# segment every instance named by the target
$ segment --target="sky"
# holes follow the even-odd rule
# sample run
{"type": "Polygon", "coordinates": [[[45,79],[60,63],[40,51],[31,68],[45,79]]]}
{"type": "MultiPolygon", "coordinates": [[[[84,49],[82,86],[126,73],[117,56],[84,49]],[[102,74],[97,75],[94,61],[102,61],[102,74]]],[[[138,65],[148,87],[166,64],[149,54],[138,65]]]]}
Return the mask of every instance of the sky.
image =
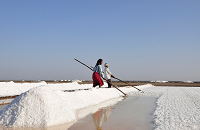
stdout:
{"type": "Polygon", "coordinates": [[[75,79],[92,80],[92,71],[74,60],[76,58],[81,61],[90,66],[94,66],[99,58],[103,59],[103,64],[108,62],[109,68],[113,75],[123,80],[159,80],[182,81],[192,80],[193,81],[200,81],[200,10],[200,0],[161,0],[128,0],[124,1],[120,0],[49,0],[17,0],[0,0],[0,80],[70,80],[75,79]]]}

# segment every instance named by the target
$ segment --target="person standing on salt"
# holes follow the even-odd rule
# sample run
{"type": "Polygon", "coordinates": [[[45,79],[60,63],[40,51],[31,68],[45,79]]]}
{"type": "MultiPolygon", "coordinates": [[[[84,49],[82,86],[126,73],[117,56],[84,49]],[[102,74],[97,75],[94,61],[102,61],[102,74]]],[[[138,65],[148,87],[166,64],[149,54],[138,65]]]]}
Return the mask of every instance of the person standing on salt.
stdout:
{"type": "Polygon", "coordinates": [[[105,66],[104,72],[105,78],[106,79],[108,84],[108,88],[111,88],[111,77],[115,78],[112,74],[108,68],[109,64],[105,63],[104,67],[105,66]]]}
{"type": "Polygon", "coordinates": [[[104,78],[103,71],[102,70],[102,66],[101,66],[103,62],[103,60],[101,59],[99,59],[96,64],[94,68],[93,69],[93,73],[92,77],[93,81],[93,87],[97,87],[95,86],[99,85],[99,89],[102,85],[104,85],[102,78],[104,78]]]}

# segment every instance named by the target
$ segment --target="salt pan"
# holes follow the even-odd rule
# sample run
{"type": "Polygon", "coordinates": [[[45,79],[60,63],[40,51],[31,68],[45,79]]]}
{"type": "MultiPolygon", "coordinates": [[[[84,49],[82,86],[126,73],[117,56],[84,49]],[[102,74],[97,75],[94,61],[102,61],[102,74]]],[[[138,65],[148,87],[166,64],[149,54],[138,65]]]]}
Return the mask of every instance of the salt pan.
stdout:
{"type": "MultiPolygon", "coordinates": [[[[57,125],[71,122],[76,120],[75,116],[75,112],[78,110],[94,105],[122,96],[124,95],[114,88],[102,88],[100,89],[96,88],[92,88],[92,84],[82,85],[75,83],[70,83],[68,84],[45,84],[39,87],[34,87],[26,92],[22,94],[13,100],[4,110],[0,111],[0,125],[8,127],[43,127],[57,125]],[[75,88],[91,88],[88,90],[83,90],[71,92],[64,92],[63,89],[73,89],[75,88]]],[[[123,92],[128,93],[135,91],[139,91],[132,87],[124,87],[120,88],[123,92]]],[[[142,86],[137,86],[141,89],[147,88],[153,85],[144,85],[142,86]]],[[[30,87],[32,85],[28,84],[26,85],[30,87]]]]}

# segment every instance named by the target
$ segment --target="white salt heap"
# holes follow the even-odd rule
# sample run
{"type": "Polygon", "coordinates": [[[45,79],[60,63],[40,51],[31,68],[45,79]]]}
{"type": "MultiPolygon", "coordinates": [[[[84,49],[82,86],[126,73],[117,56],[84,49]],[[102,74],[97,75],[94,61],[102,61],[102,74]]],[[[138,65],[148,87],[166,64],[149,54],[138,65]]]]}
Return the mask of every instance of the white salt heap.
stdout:
{"type": "MultiPolygon", "coordinates": [[[[76,83],[72,84],[65,84],[65,86],[57,86],[57,84],[51,85],[46,85],[38,87],[35,87],[24,93],[23,93],[12,101],[5,109],[0,112],[0,125],[10,127],[43,127],[57,125],[71,122],[77,119],[75,117],[75,112],[80,109],[92,106],[109,100],[115,98],[122,96],[123,94],[114,88],[103,88],[99,89],[95,88],[92,88],[88,90],[83,90],[71,92],[65,92],[61,90],[64,88],[71,88],[68,86],[72,85],[76,87],[73,88],[82,88],[82,85],[76,83]]],[[[119,88],[126,93],[129,93],[135,91],[139,91],[132,87],[119,88]]],[[[145,85],[143,86],[138,86],[141,88],[146,88],[152,85],[145,85]]],[[[84,87],[92,87],[92,84],[88,84],[84,87]]]]}
{"type": "Polygon", "coordinates": [[[0,112],[0,122],[3,126],[12,127],[41,127],[50,126],[54,125],[61,124],[75,120],[75,115],[74,111],[70,109],[60,96],[58,95],[54,92],[46,87],[38,87],[30,90],[22,94],[13,100],[5,109],[0,112]]]}

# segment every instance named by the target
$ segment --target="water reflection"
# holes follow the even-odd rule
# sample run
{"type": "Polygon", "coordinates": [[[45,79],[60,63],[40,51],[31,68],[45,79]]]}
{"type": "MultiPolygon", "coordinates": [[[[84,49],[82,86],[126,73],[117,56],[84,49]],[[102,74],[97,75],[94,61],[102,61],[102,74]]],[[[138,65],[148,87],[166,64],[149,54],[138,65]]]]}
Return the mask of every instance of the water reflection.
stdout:
{"type": "Polygon", "coordinates": [[[104,121],[107,122],[108,122],[109,115],[110,115],[112,111],[110,107],[107,107],[105,111],[104,112],[105,117],[104,115],[104,121]]]}
{"type": "Polygon", "coordinates": [[[110,129],[118,130],[127,129],[134,129],[149,130],[153,129],[152,119],[151,114],[155,108],[155,106],[156,98],[150,97],[129,97],[127,98],[117,98],[97,105],[91,106],[87,108],[78,110],[76,112],[77,122],[71,122],[71,123],[58,126],[49,127],[41,128],[22,128],[18,129],[14,128],[7,129],[9,128],[1,128],[0,126],[0,130],[68,130],[92,130],[97,129],[95,130],[110,129]]]}
{"type": "Polygon", "coordinates": [[[101,109],[93,114],[92,114],[94,125],[95,123],[96,130],[102,130],[103,116],[104,118],[104,122],[108,122],[109,115],[110,115],[112,111],[110,107],[105,108],[107,109],[101,109]]]}
{"type": "Polygon", "coordinates": [[[102,130],[101,126],[102,126],[103,113],[103,109],[100,109],[100,110],[93,114],[92,113],[93,120],[97,130],[102,130]]]}
{"type": "MultiPolygon", "coordinates": [[[[82,109],[76,111],[76,116],[77,120],[78,120],[85,117],[90,114],[94,115],[95,120],[94,121],[98,127],[96,128],[100,128],[97,130],[101,130],[102,119],[101,118],[105,117],[105,121],[108,121],[108,117],[111,112],[111,108],[107,106],[112,106],[117,104],[119,102],[123,100],[123,98],[119,97],[121,98],[118,98],[112,99],[102,103],[95,105],[82,109]],[[109,108],[110,110],[106,110],[109,108]],[[108,116],[106,116],[107,114],[108,116]]],[[[65,130],[70,129],[71,126],[77,122],[72,122],[70,123],[69,123],[61,125],[49,127],[39,128],[12,128],[4,127],[0,126],[0,130],[65,130]]],[[[1,106],[0,109],[3,110],[7,105],[3,106],[1,106]]],[[[79,127],[78,129],[80,129],[79,127]]]]}
{"type": "Polygon", "coordinates": [[[157,98],[151,97],[129,97],[124,99],[123,100],[123,101],[115,103],[116,104],[106,106],[104,107],[99,107],[94,111],[90,114],[79,120],[74,125],[69,128],[69,130],[109,130],[120,130],[126,129],[147,130],[152,130],[153,128],[153,122],[152,124],[153,119],[151,115],[152,113],[155,109],[156,103],[155,105],[156,99],[157,98]]]}

